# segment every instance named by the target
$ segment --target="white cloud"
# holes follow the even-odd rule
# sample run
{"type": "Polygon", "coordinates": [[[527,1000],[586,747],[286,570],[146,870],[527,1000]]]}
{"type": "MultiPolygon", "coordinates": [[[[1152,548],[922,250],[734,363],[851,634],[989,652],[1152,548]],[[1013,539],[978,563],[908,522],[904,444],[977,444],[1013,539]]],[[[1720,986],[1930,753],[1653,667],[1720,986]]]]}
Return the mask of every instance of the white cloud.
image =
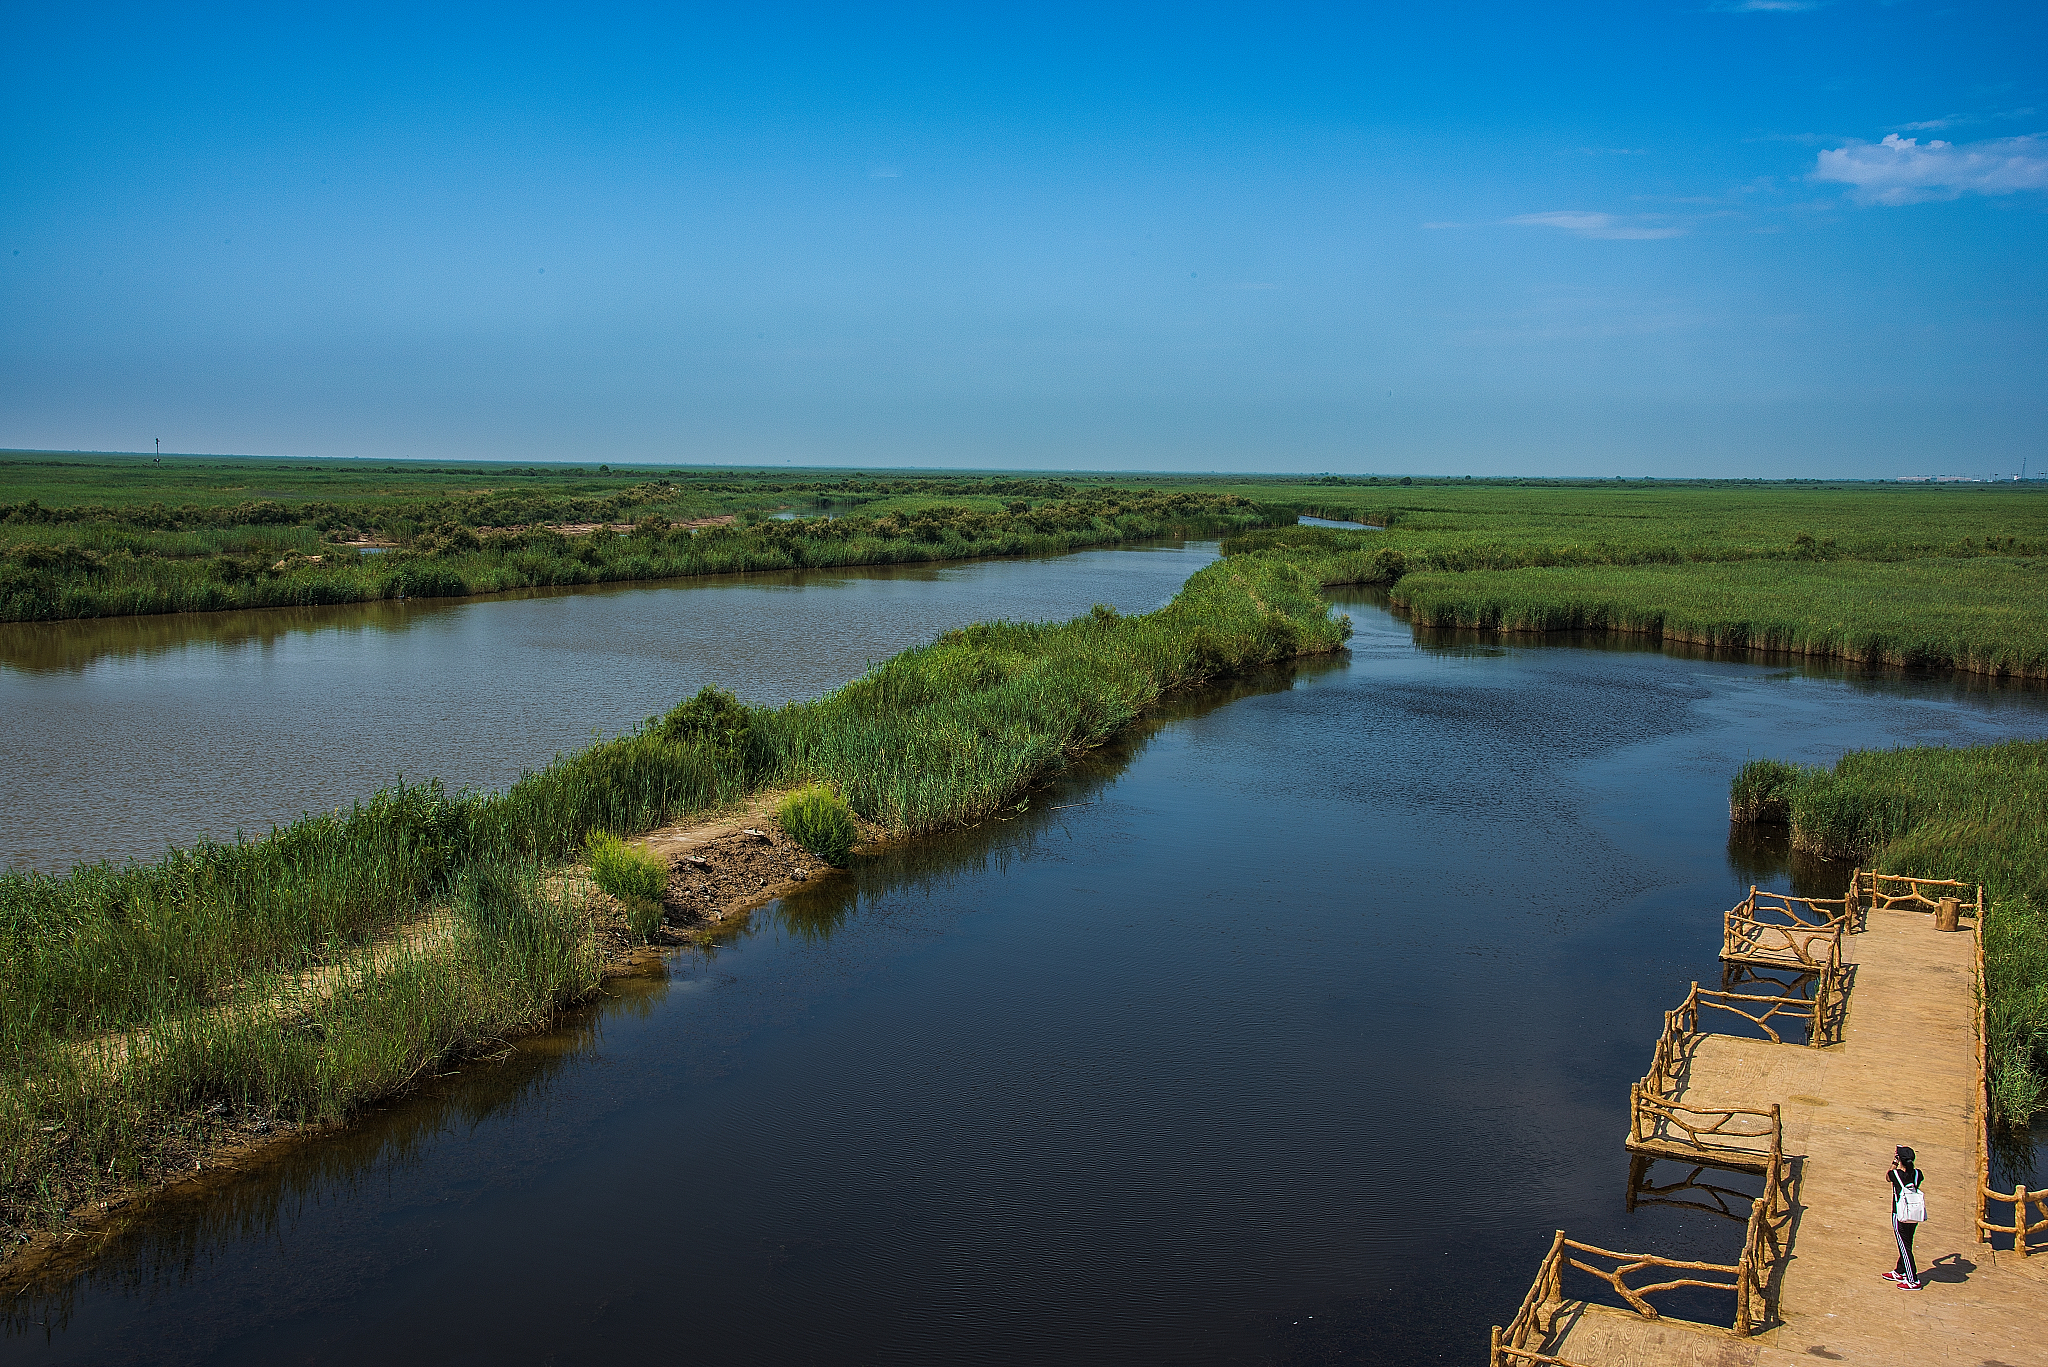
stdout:
{"type": "Polygon", "coordinates": [[[1810,11],[1821,7],[1827,0],[1725,0],[1710,7],[1723,12],[1739,12],[1754,13],[1765,12],[1784,13],[1810,11]]]}
{"type": "Polygon", "coordinates": [[[1855,198],[1868,203],[1895,205],[1956,198],[1965,194],[1998,195],[2048,188],[2048,141],[2038,134],[1959,145],[1936,139],[1925,144],[1892,133],[1876,144],[1856,142],[1819,152],[1813,179],[1851,184],[1855,198]]]}
{"type": "Polygon", "coordinates": [[[1587,238],[1627,240],[1648,240],[1672,238],[1684,234],[1685,228],[1645,223],[1640,218],[1630,219],[1604,213],[1567,211],[1519,215],[1502,221],[1507,225],[1557,228],[1587,238]]]}

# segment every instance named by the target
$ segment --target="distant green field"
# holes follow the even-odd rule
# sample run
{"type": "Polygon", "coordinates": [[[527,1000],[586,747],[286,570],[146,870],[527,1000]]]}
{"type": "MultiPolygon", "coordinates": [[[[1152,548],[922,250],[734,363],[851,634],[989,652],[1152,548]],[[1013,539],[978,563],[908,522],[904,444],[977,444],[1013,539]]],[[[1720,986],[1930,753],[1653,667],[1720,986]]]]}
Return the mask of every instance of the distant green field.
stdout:
{"type": "Polygon", "coordinates": [[[691,480],[497,470],[480,475],[407,469],[322,471],[317,465],[258,471],[253,462],[166,461],[165,465],[50,461],[0,465],[1,496],[0,508],[0,621],[55,620],[341,603],[814,567],[887,564],[1048,553],[1179,533],[1220,535],[1293,517],[1287,508],[1265,508],[1239,496],[1192,489],[1133,490],[1031,477],[790,479],[781,473],[703,474],[691,480]],[[132,473],[126,502],[65,502],[53,489],[99,493],[132,473]],[[38,487],[53,498],[20,497],[38,487]]]}
{"type": "MultiPolygon", "coordinates": [[[[1833,640],[1860,658],[1989,659],[1980,647],[1998,634],[1999,657],[2039,658],[2025,621],[2016,645],[2003,639],[2002,606],[1950,599],[1923,574],[1892,580],[1837,574],[1860,597],[1809,600],[1811,564],[2048,556],[2048,486],[1709,481],[1399,479],[1376,477],[792,470],[575,464],[444,463],[0,453],[0,620],[47,619],[465,594],[516,588],[794,567],[1017,554],[1112,542],[1181,526],[1240,532],[1230,550],[1270,549],[1322,558],[1330,581],[1405,583],[1398,598],[1439,618],[1540,630],[1593,625],[1827,650],[1833,640]],[[1680,567],[1755,561],[1780,567],[1731,578],[1687,579],[1680,567]],[[1354,534],[1281,527],[1302,512],[1381,528],[1354,534]],[[674,524],[735,515],[742,526],[711,540],[686,537],[674,524]],[[804,530],[750,525],[774,510],[840,519],[804,530]],[[1498,581],[1485,573],[1540,568],[1598,571],[1591,577],[1498,581]],[[632,524],[634,535],[562,538],[549,527],[632,524]],[[339,545],[366,536],[396,549],[371,563],[339,545]],[[1674,572],[1617,580],[1611,567],[1655,567],[1674,572]]],[[[1946,577],[1955,594],[2032,592],[2026,579],[1965,580],[1946,577]]]]}
{"type": "Polygon", "coordinates": [[[1410,571],[1500,569],[1537,565],[1682,563],[1746,558],[1907,559],[1933,555],[2048,555],[2048,484],[1941,486],[1601,482],[1534,486],[1474,482],[1469,485],[1417,485],[1413,489],[1217,483],[1213,487],[1387,528],[1356,539],[1360,545],[1400,551],[1410,571]]]}

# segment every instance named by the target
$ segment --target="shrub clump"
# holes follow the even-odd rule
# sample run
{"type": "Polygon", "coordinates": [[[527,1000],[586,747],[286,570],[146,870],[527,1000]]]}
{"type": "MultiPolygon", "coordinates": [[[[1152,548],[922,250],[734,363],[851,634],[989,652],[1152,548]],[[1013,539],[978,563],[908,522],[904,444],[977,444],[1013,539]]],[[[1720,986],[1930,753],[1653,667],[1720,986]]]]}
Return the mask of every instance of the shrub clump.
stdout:
{"type": "Polygon", "coordinates": [[[693,697],[677,705],[660,720],[659,729],[664,739],[700,746],[714,763],[735,777],[753,774],[761,767],[751,709],[727,691],[707,685],[693,697]]]}
{"type": "Polygon", "coordinates": [[[827,863],[836,866],[845,866],[860,834],[851,809],[844,799],[831,788],[822,784],[810,784],[788,795],[776,807],[777,820],[792,840],[827,863]]]}
{"type": "Polygon", "coordinates": [[[661,915],[661,898],[666,888],[669,870],[665,859],[648,851],[628,846],[621,838],[608,832],[592,830],[586,838],[586,852],[591,864],[593,882],[625,905],[630,926],[644,938],[658,926],[661,915]]]}

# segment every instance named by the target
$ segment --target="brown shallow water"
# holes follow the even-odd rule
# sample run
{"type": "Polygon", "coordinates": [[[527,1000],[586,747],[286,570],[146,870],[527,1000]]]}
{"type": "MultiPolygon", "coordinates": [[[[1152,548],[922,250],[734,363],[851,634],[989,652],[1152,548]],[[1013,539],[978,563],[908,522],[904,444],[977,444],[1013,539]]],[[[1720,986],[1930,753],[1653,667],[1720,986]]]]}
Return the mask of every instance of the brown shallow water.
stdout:
{"type": "Polygon", "coordinates": [[[0,626],[0,791],[7,795],[0,850],[7,866],[59,871],[82,859],[151,857],[203,834],[221,838],[347,804],[399,778],[439,777],[450,786],[502,787],[559,752],[629,727],[710,682],[770,704],[817,695],[949,627],[994,617],[1067,619],[1102,601],[1127,612],[1155,609],[1215,553],[1215,543],[1195,542],[1033,559],[769,574],[464,599],[0,626]]]}
{"type": "MultiPolygon", "coordinates": [[[[1009,821],[885,851],[758,914],[749,932],[714,953],[682,955],[494,1067],[473,1067],[339,1135],[148,1211],[87,1274],[16,1299],[0,1349],[9,1361],[60,1363],[1046,1362],[1471,1362],[1519,1299],[1554,1228],[1605,1246],[1732,1261],[1741,1228],[1700,1212],[1623,1205],[1625,1103],[1667,1007],[1716,969],[1720,912],[1752,882],[1826,893],[1842,871],[1727,836],[1727,778],[1751,754],[1824,761],[1848,747],[2048,735],[2043,694],[1920,678],[1599,649],[1415,638],[1360,596],[1351,653],[1178,704],[1009,821]]],[[[1681,1315],[1726,1315],[1718,1297],[1666,1300],[1681,1315]]]]}

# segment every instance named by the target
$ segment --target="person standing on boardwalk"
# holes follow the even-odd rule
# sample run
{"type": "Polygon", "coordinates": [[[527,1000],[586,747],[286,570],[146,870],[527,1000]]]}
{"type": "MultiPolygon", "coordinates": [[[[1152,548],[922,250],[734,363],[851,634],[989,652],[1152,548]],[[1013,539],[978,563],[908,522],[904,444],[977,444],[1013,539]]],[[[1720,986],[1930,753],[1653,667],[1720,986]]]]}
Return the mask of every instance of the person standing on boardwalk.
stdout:
{"type": "Polygon", "coordinates": [[[1921,1289],[1921,1284],[1914,1261],[1912,1247],[1918,1224],[1925,1219],[1925,1202],[1921,1190],[1924,1174],[1916,1167],[1914,1149],[1903,1145],[1896,1148],[1893,1164],[1886,1175],[1892,1198],[1892,1224],[1899,1255],[1896,1270],[1884,1275],[1901,1289],[1921,1289]]]}

